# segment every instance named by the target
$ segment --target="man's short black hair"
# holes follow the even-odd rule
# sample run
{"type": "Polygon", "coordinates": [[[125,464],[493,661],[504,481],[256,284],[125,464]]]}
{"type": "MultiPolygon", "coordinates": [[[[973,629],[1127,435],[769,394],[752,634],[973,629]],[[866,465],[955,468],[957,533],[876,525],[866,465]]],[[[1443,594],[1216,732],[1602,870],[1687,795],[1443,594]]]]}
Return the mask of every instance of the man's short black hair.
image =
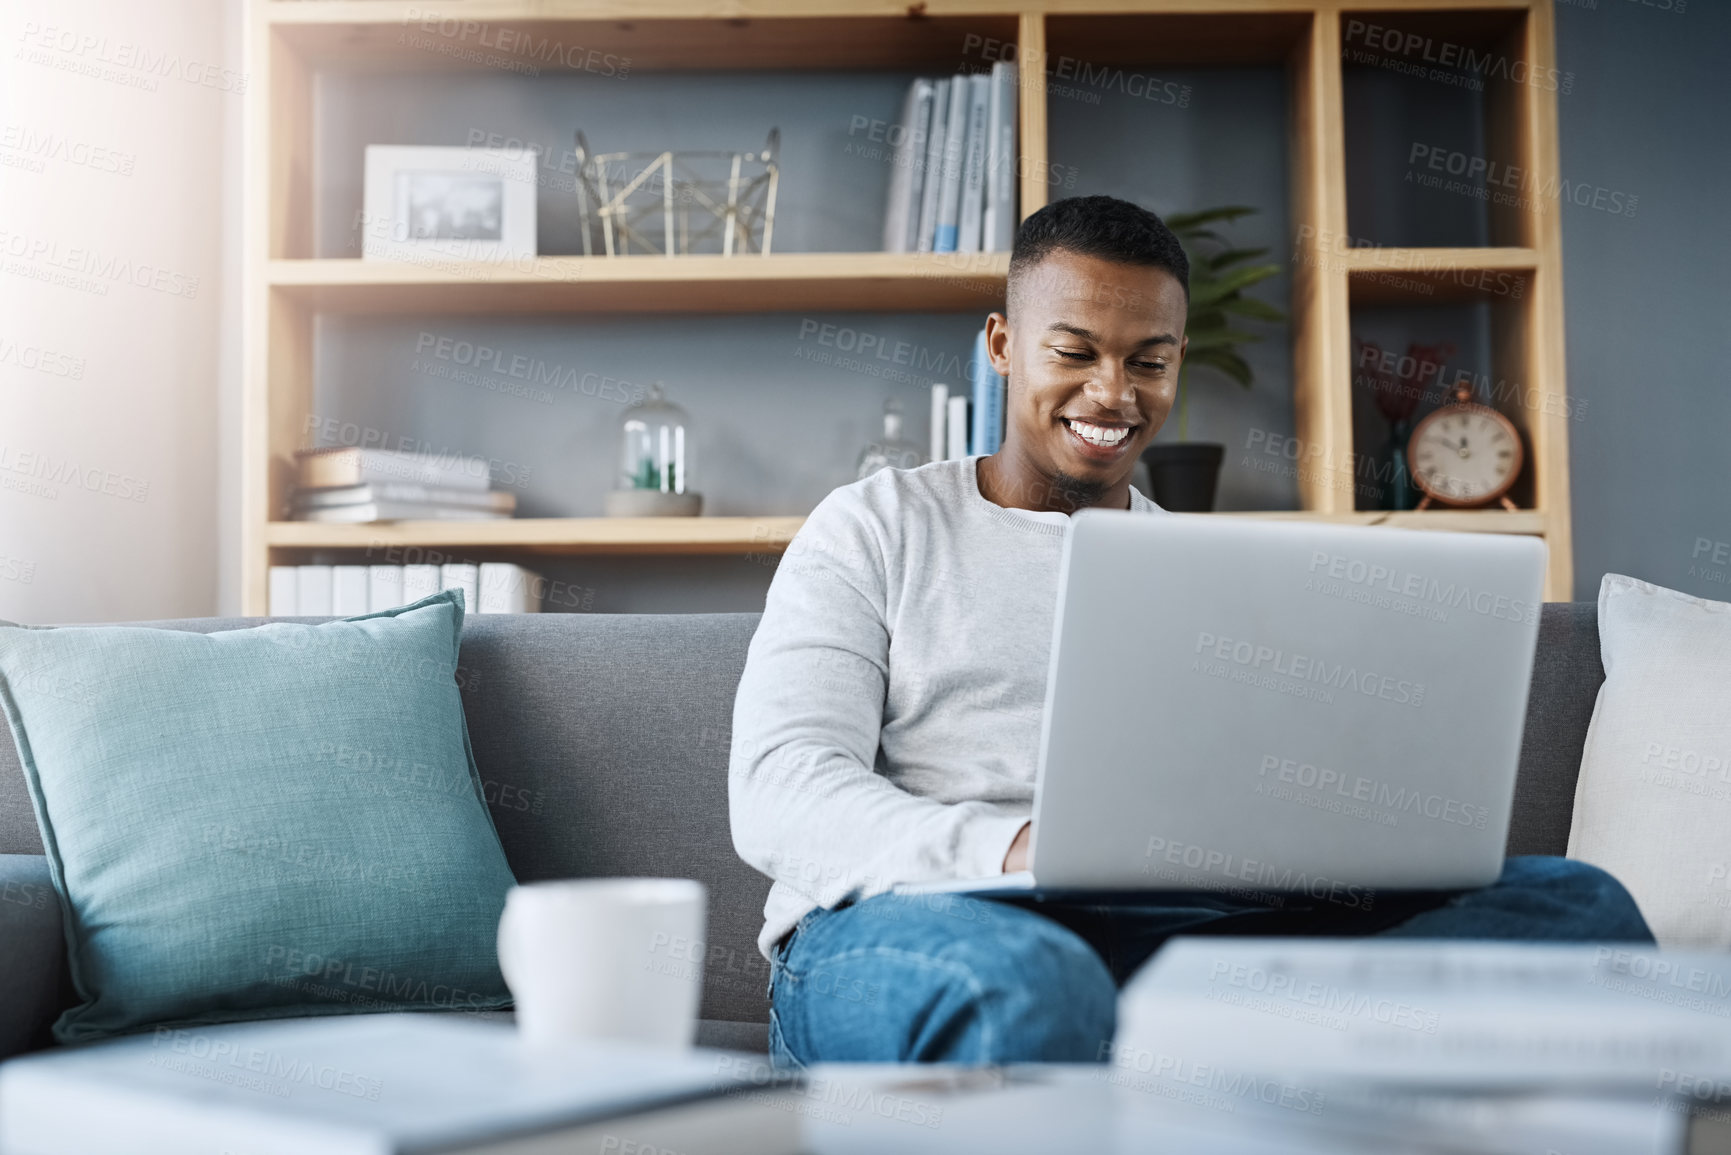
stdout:
{"type": "Polygon", "coordinates": [[[1182,286],[1188,300],[1189,260],[1176,235],[1157,215],[1130,202],[1104,195],[1069,198],[1052,202],[1023,220],[1014,243],[1008,274],[1008,297],[1015,300],[1019,280],[1057,249],[1125,264],[1156,267],[1170,273],[1182,286]]]}

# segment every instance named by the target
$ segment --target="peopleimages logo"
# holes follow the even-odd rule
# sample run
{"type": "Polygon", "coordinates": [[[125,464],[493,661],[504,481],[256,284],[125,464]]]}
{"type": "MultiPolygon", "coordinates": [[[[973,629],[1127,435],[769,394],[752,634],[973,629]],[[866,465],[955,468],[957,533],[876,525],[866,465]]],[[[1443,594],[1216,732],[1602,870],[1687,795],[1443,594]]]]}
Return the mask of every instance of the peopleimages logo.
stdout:
{"type": "Polygon", "coordinates": [[[590,371],[579,374],[576,369],[484,344],[421,331],[416,338],[415,349],[417,354],[441,361],[538,385],[548,385],[604,400],[625,404],[641,402],[645,395],[645,387],[590,371]]]}
{"type": "Polygon", "coordinates": [[[1119,1070],[1095,1075],[1115,1086],[1122,1086],[1192,1104],[1232,1111],[1246,1099],[1308,1114],[1322,1115],[1326,1101],[1324,1092],[1124,1044],[1101,1043],[1097,1058],[1119,1070]],[[1211,1095],[1174,1094],[1183,1088],[1201,1088],[1211,1095]],[[1132,1072],[1150,1077],[1146,1079],[1134,1079],[1132,1072]]]}
{"type": "Polygon", "coordinates": [[[129,501],[142,502],[148,498],[149,482],[99,467],[89,466],[68,458],[55,459],[51,454],[27,450],[0,443],[0,488],[26,488],[40,496],[56,498],[59,492],[50,486],[64,485],[129,501]],[[46,483],[39,486],[19,485],[5,474],[46,483]]]}
{"type": "Polygon", "coordinates": [[[401,20],[405,30],[397,43],[478,63],[517,64],[516,70],[539,76],[539,68],[510,61],[511,56],[571,71],[579,71],[612,78],[627,78],[632,65],[631,58],[566,42],[525,29],[445,15],[441,10],[409,7],[401,20]]]}
{"type": "Polygon", "coordinates": [[[108,80],[115,80],[146,91],[157,91],[157,79],[178,79],[187,83],[242,95],[247,91],[247,77],[241,73],[150,46],[27,19],[20,32],[18,58],[108,80]],[[59,53],[69,67],[54,63],[51,53],[59,53]]]}
{"type": "Polygon", "coordinates": [[[959,353],[949,348],[932,348],[900,340],[890,340],[882,333],[842,326],[807,317],[801,321],[794,357],[871,373],[873,361],[913,370],[927,380],[973,381],[972,362],[964,363],[959,353]],[[826,356],[813,346],[820,346],[851,356],[844,358],[826,356]]]}
{"type": "Polygon", "coordinates": [[[1500,205],[1511,205],[1535,212],[1544,212],[1545,202],[1560,201],[1616,215],[1635,217],[1640,199],[1635,194],[1557,176],[1540,180],[1532,171],[1489,158],[1414,141],[1410,152],[1407,182],[1459,193],[1500,205]],[[1442,175],[1463,178],[1443,183],[1442,175]],[[1421,162],[1430,172],[1414,171],[1421,162]]]}
{"type": "Polygon", "coordinates": [[[67,286],[106,295],[108,284],[129,284],[139,288],[189,299],[197,298],[200,285],[199,277],[84,246],[62,246],[58,240],[0,229],[0,253],[21,263],[8,264],[7,271],[51,281],[58,276],[71,279],[67,286]]]}
{"type": "Polygon", "coordinates": [[[1609,985],[1613,979],[1635,980],[1658,990],[1668,990],[1722,1002],[1731,998],[1731,978],[1718,969],[1708,969],[1692,965],[1688,961],[1663,956],[1652,952],[1600,946],[1595,950],[1590,981],[1597,985],[1609,985]]]}
{"type": "Polygon", "coordinates": [[[374,967],[363,965],[310,951],[273,944],[267,947],[265,958],[268,981],[280,986],[293,986],[296,978],[313,979],[335,990],[337,985],[365,992],[376,992],[384,998],[376,1000],[342,997],[335,1001],[351,1001],[385,1007],[428,1004],[447,1010],[486,1010],[496,1002],[495,996],[374,967]]]}
{"type": "MultiPolygon", "coordinates": [[[[1211,965],[1209,980],[1211,987],[1228,987],[1264,996],[1272,1000],[1284,1000],[1347,1018],[1365,1019],[1384,1025],[1427,1034],[1437,1034],[1441,1015],[1434,1009],[1384,998],[1373,999],[1370,995],[1350,989],[1313,981],[1298,981],[1294,975],[1278,970],[1272,971],[1240,963],[1217,961],[1211,965]]],[[[1220,1001],[1224,991],[1212,988],[1207,997],[1220,1001]]]]}
{"type": "Polygon", "coordinates": [[[1170,879],[1175,872],[1155,870],[1162,863],[1212,875],[1224,880],[1271,892],[1299,892],[1317,900],[1333,902],[1351,908],[1372,909],[1375,889],[1346,883],[1233,853],[1154,835],[1148,838],[1143,874],[1170,879]]]}
{"type": "Polygon", "coordinates": [[[383,1082],[348,1069],[321,1065],[290,1055],[183,1028],[156,1027],[153,1036],[150,1064],[220,1082],[234,1082],[249,1089],[264,1091],[286,1097],[290,1084],[314,1087],[357,1098],[378,1101],[383,1082]]]}
{"type": "Polygon", "coordinates": [[[89,169],[125,176],[132,176],[136,163],[136,154],[96,145],[58,133],[15,123],[0,125],[0,149],[17,153],[37,164],[33,171],[42,171],[43,162],[54,160],[89,169]]]}
{"type": "MultiPolygon", "coordinates": [[[[1489,809],[1443,796],[1391,785],[1385,782],[1271,754],[1264,754],[1258,768],[1259,777],[1313,792],[1326,800],[1364,803],[1396,814],[1414,813],[1446,823],[1482,830],[1486,828],[1489,809]]],[[[1258,794],[1264,790],[1259,783],[1258,794]]]]}
{"type": "Polygon", "coordinates": [[[1405,31],[1354,18],[1347,21],[1343,44],[1363,46],[1361,51],[1345,50],[1349,59],[1359,63],[1379,64],[1373,54],[1380,53],[1407,58],[1400,71],[1440,81],[1456,82],[1455,71],[1474,74],[1468,88],[1482,91],[1484,78],[1530,86],[1543,91],[1570,94],[1575,74],[1551,68],[1536,68],[1529,62],[1492,50],[1482,50],[1415,32],[1405,31]]]}
{"type": "Polygon", "coordinates": [[[1422,705],[1425,694],[1425,684],[1365,670],[1343,663],[1331,664],[1323,658],[1200,631],[1193,652],[1223,662],[1228,662],[1250,672],[1281,677],[1309,686],[1344,690],[1415,708],[1422,705]]]}
{"type": "Polygon", "coordinates": [[[1456,582],[1442,582],[1433,577],[1324,551],[1313,551],[1308,573],[1389,594],[1428,602],[1443,608],[1462,609],[1495,619],[1534,625],[1539,619],[1539,605],[1456,582]]]}
{"type": "Polygon", "coordinates": [[[51,376],[79,380],[84,377],[86,363],[85,358],[31,344],[22,345],[15,341],[0,336],[0,367],[11,365],[51,376]]]}

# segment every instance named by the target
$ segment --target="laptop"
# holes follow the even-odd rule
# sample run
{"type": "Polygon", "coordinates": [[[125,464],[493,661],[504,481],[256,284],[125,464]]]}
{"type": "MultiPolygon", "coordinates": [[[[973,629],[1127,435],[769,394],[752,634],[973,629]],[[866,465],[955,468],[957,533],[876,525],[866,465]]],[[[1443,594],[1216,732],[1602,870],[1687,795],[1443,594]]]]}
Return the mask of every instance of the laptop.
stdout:
{"type": "Polygon", "coordinates": [[[1064,549],[1042,735],[1028,872],[897,887],[902,893],[1204,891],[1252,899],[1297,892],[1350,905],[1366,890],[1470,888],[1490,884],[1501,874],[1537,635],[1547,549],[1538,538],[1183,515],[1154,516],[1092,509],[1071,517],[1064,549]]]}

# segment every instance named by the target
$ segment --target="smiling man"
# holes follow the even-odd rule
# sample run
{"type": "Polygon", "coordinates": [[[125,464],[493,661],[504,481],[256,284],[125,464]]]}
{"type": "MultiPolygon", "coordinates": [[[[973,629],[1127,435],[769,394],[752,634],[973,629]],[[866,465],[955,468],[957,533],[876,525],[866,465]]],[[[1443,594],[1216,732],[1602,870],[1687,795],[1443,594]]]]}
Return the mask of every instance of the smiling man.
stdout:
{"type": "MultiPolygon", "coordinates": [[[[1391,933],[1423,936],[1652,941],[1636,907],[1614,879],[1588,866],[1557,859],[1512,859],[1499,885],[1466,894],[1406,895],[1353,911],[1299,898],[1273,906],[1211,894],[1165,895],[1157,906],[889,894],[895,883],[978,878],[1025,867],[1063,541],[1069,515],[1085,507],[1164,513],[1128,483],[1133,464],[1169,414],[1186,345],[1188,262],[1176,238],[1154,214],[1111,197],[1054,202],[1023,222],[1011,259],[1007,313],[987,319],[987,350],[1007,385],[1005,442],[997,453],[878,473],[826,496],[790,544],[772,583],[735,700],[730,792],[733,838],[740,856],[774,880],[758,945],[772,963],[770,1045],[776,1063],[795,1066],[821,1061],[1100,1061],[1114,1032],[1116,987],[1173,933],[1391,933]]],[[[1161,613],[1125,588],[1122,613],[1161,613]]],[[[1101,718],[1101,725],[1138,726],[1139,718],[1101,718]]]]}

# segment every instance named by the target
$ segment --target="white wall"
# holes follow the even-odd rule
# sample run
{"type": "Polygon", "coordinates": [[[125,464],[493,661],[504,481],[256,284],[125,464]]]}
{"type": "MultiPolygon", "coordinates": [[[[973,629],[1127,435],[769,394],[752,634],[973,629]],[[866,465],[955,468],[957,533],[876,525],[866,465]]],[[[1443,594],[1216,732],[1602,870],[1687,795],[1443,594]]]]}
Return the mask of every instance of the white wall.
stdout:
{"type": "Polygon", "coordinates": [[[0,618],[26,622],[106,621],[209,614],[233,599],[233,502],[237,318],[233,307],[240,89],[238,0],[0,0],[0,618]]]}

